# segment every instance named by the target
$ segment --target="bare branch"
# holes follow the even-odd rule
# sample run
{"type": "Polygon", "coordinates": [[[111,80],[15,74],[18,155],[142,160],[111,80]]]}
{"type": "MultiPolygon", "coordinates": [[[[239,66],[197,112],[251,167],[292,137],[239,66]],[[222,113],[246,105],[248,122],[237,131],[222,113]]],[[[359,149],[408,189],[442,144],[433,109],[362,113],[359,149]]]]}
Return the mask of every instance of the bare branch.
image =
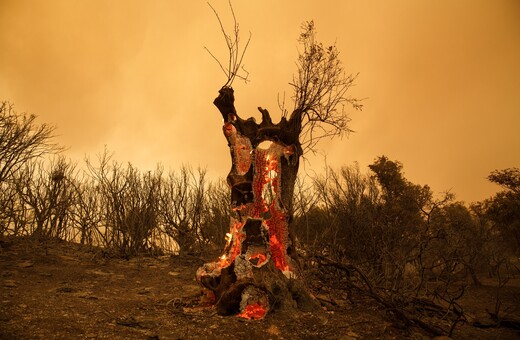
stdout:
{"type": "Polygon", "coordinates": [[[226,69],[214,54],[205,46],[204,47],[204,48],[218,64],[223,72],[228,78],[228,71],[226,69]]]}
{"type": "Polygon", "coordinates": [[[0,104],[0,183],[6,180],[14,173],[30,160],[38,158],[46,154],[56,153],[62,149],[52,142],[54,127],[44,124],[40,125],[36,124],[36,116],[16,113],[11,104],[4,102],[0,104]]]}
{"type": "Polygon", "coordinates": [[[249,72],[244,69],[243,60],[251,39],[251,33],[250,31],[248,39],[242,50],[240,47],[239,27],[234,10],[230,0],[229,2],[230,9],[233,19],[233,36],[230,36],[225,29],[222,20],[213,6],[208,1],[208,6],[212,9],[219,23],[221,31],[225,39],[228,51],[228,64],[226,68],[220,60],[206,47],[204,48],[218,64],[221,69],[227,77],[227,80],[223,87],[230,87],[236,77],[247,83],[249,80],[249,72]],[[240,72],[242,69],[243,73],[240,72]]]}

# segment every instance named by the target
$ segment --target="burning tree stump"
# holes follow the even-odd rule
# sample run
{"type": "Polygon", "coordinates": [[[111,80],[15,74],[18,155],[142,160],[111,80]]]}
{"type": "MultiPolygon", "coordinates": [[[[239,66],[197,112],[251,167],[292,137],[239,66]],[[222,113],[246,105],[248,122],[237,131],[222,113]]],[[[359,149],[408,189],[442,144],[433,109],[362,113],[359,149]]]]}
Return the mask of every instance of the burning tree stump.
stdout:
{"type": "Polygon", "coordinates": [[[313,21],[305,22],[298,40],[302,48],[296,62],[297,73],[292,80],[294,108],[290,114],[283,108],[281,121],[274,125],[267,110],[259,108],[263,120],[258,124],[253,117],[246,120],[239,118],[234,105],[234,92],[231,86],[235,78],[247,80],[247,75],[241,76],[242,62],[249,40],[243,47],[239,43],[239,31],[233,9],[234,28],[232,36],[227,34],[217,12],[210,5],[218,20],[228,48],[229,59],[227,68],[208,50],[228,78],[214,102],[224,118],[223,131],[230,147],[232,166],[227,178],[231,191],[231,202],[232,218],[225,249],[219,260],[203,265],[197,272],[197,279],[206,295],[217,307],[219,313],[225,315],[237,314],[245,318],[256,319],[262,318],[269,310],[286,309],[315,310],[319,305],[306,290],[299,276],[297,256],[292,238],[293,194],[299,166],[299,160],[305,151],[312,150],[321,138],[340,136],[351,131],[348,127],[349,118],[345,111],[345,105],[349,104],[360,110],[362,106],[357,99],[346,96],[355,79],[356,75],[346,75],[338,57],[339,53],[334,45],[326,47],[315,39],[316,34],[313,21]]]}
{"type": "Polygon", "coordinates": [[[203,288],[204,294],[216,305],[218,313],[222,315],[231,315],[236,314],[247,319],[261,319],[269,310],[297,308],[303,310],[312,310],[318,306],[298,279],[298,266],[289,229],[293,211],[292,200],[302,149],[298,139],[301,129],[301,119],[288,120],[284,116],[278,124],[273,124],[268,111],[260,108],[262,115],[262,122],[258,125],[253,117],[246,120],[239,118],[234,106],[234,90],[230,87],[223,87],[214,102],[224,118],[223,131],[230,147],[232,166],[227,181],[231,188],[231,204],[232,214],[230,230],[226,236],[227,244],[222,255],[217,261],[204,264],[197,272],[197,279],[203,288]]]}

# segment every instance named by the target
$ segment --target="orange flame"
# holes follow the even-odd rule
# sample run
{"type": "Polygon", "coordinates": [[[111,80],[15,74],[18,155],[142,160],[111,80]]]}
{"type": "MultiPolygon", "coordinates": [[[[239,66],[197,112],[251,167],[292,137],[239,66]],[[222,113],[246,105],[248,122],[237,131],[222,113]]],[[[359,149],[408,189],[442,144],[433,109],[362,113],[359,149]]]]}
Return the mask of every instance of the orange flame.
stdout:
{"type": "Polygon", "coordinates": [[[225,239],[226,241],[226,245],[229,245],[232,239],[233,235],[230,233],[226,233],[225,239]]]}
{"type": "Polygon", "coordinates": [[[267,260],[267,256],[265,254],[261,253],[257,253],[250,256],[249,259],[250,260],[258,259],[257,264],[259,266],[264,264],[267,260]]]}
{"type": "Polygon", "coordinates": [[[250,319],[257,320],[262,318],[266,315],[267,311],[265,307],[259,303],[257,303],[253,304],[247,305],[245,309],[242,313],[238,314],[238,317],[241,317],[246,319],[250,319]]]}

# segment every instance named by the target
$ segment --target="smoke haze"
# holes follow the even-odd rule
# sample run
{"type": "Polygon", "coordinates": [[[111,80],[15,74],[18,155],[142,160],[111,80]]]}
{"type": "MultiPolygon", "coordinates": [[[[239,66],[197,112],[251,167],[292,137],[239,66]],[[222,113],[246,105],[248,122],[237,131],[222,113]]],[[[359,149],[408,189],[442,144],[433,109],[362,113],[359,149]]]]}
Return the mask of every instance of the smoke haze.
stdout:
{"type": "MultiPolygon", "coordinates": [[[[305,20],[315,20],[319,39],[326,44],[336,43],[347,71],[360,74],[351,96],[366,98],[363,112],[351,111],[353,134],[347,139],[327,141],[319,145],[322,154],[310,155],[303,170],[321,172],[324,154],[329,165],[336,166],[358,162],[363,171],[378,156],[384,154],[403,163],[407,178],[416,184],[430,184],[435,193],[451,189],[459,199],[469,202],[487,198],[499,188],[484,179],[493,169],[520,166],[520,2],[515,0],[363,1],[235,1],[234,7],[240,26],[243,43],[251,31],[252,40],[245,58],[245,67],[250,73],[251,83],[234,83],[240,117],[259,116],[255,108],[261,106],[270,110],[275,120],[279,115],[277,96],[285,92],[287,106],[291,108],[289,83],[294,72],[300,26],[305,20]]],[[[212,103],[225,79],[218,66],[205,50],[204,45],[225,62],[227,53],[217,20],[205,1],[0,0],[0,99],[14,103],[17,111],[37,114],[40,121],[57,126],[57,141],[68,148],[66,154],[79,162],[87,155],[94,158],[106,144],[118,160],[131,162],[143,170],[152,169],[158,162],[173,170],[186,163],[207,167],[211,176],[225,176],[230,166],[229,152],[221,130],[221,116],[212,103]]],[[[231,30],[232,21],[227,1],[216,0],[211,3],[231,30]]]]}

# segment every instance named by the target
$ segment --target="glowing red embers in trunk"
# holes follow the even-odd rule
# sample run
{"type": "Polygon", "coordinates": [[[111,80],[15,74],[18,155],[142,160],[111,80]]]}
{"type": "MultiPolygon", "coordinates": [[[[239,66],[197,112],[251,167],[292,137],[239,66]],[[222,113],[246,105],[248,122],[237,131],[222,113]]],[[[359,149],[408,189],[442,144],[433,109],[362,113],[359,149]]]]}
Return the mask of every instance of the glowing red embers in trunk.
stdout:
{"type": "Polygon", "coordinates": [[[240,307],[241,312],[237,316],[247,319],[257,320],[263,318],[267,313],[269,308],[269,304],[267,296],[264,291],[253,286],[247,286],[242,293],[240,307]]]}
{"type": "Polygon", "coordinates": [[[270,309],[267,291],[271,289],[260,278],[278,268],[287,279],[295,276],[291,259],[287,254],[290,243],[288,228],[287,206],[282,201],[283,167],[294,152],[294,146],[286,146],[278,142],[263,142],[253,148],[249,139],[239,133],[232,120],[224,124],[224,132],[229,144],[233,165],[227,180],[231,190],[231,212],[230,231],[226,235],[226,245],[223,253],[217,261],[205,264],[197,271],[197,279],[206,292],[206,300],[215,302],[220,314],[236,313],[239,317],[252,320],[263,319],[270,309]]]}
{"type": "Polygon", "coordinates": [[[266,315],[267,311],[264,306],[258,303],[250,305],[246,306],[245,310],[241,313],[236,316],[241,317],[246,319],[250,319],[257,320],[262,318],[266,315]]]}
{"type": "Polygon", "coordinates": [[[256,254],[250,255],[248,259],[254,266],[259,267],[263,266],[268,260],[269,259],[267,255],[263,253],[258,253],[256,254]]]}

